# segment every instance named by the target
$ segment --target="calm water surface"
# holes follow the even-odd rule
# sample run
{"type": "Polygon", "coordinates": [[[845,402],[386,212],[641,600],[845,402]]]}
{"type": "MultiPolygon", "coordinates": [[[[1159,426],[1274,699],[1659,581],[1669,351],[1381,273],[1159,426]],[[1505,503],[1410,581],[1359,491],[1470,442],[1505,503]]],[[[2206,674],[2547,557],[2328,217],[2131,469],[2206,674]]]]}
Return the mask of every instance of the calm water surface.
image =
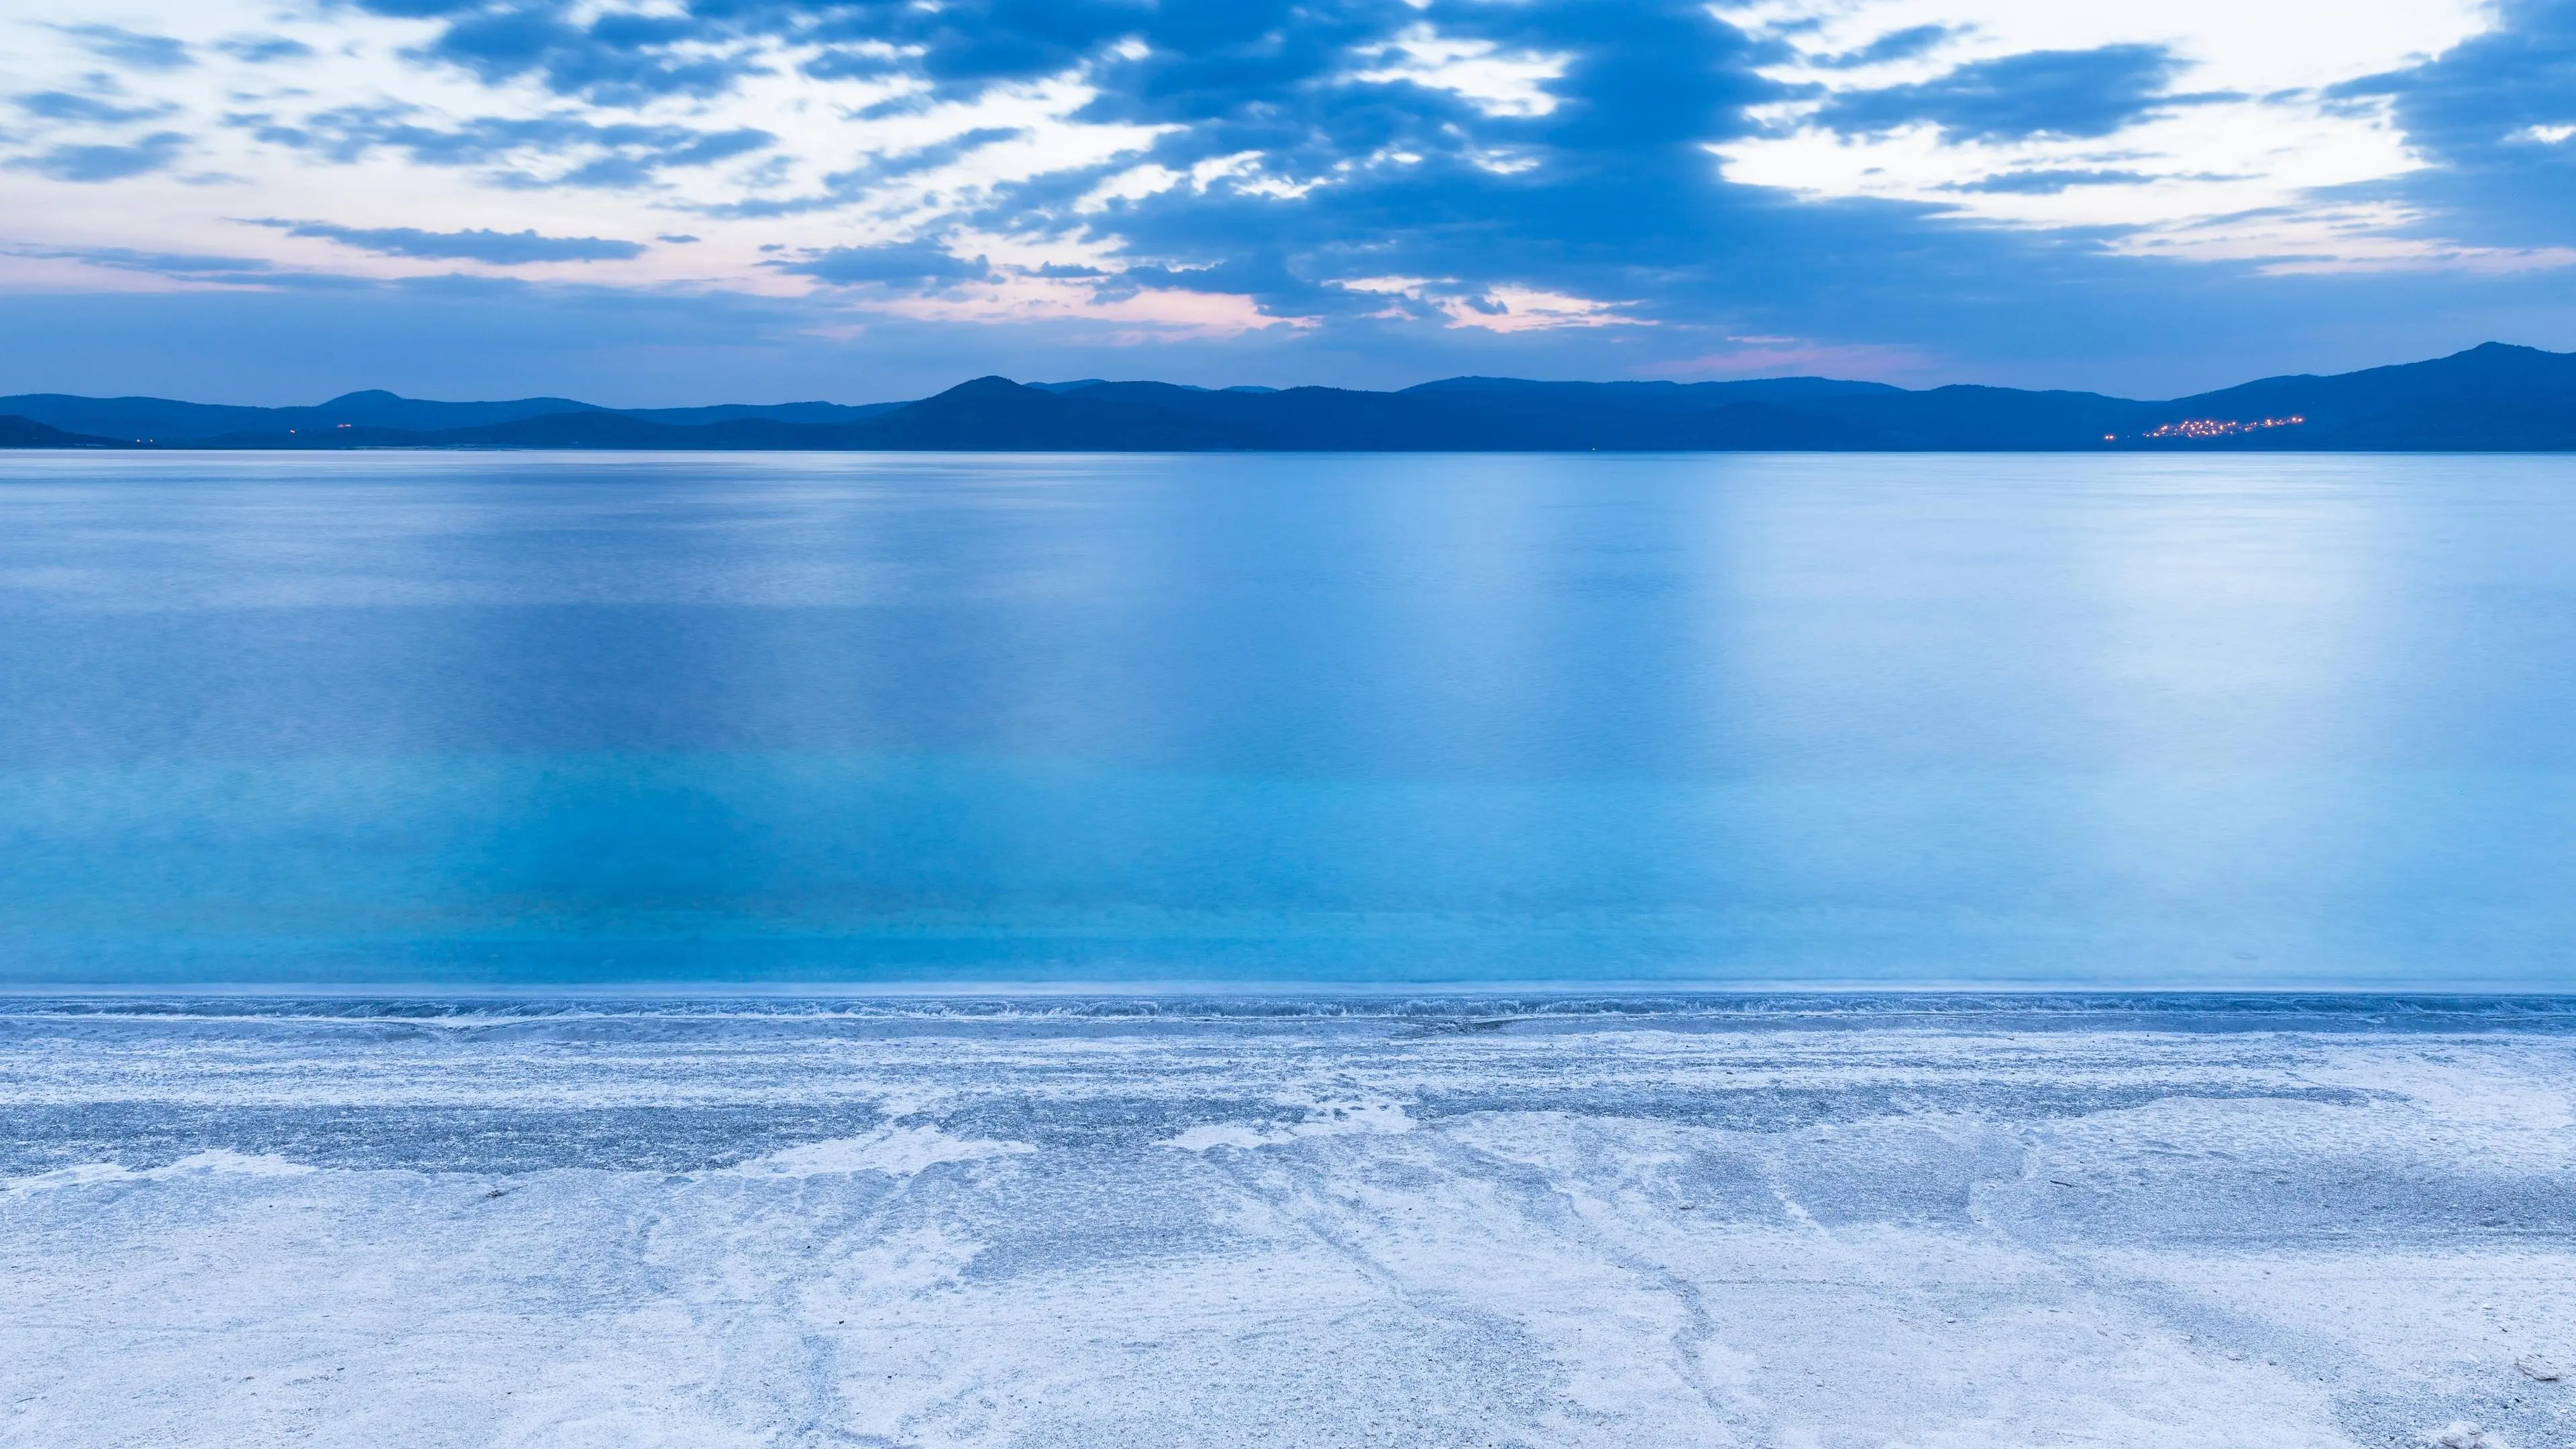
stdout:
{"type": "Polygon", "coordinates": [[[0,984],[608,984],[1964,983],[2576,988],[2576,459],[2425,457],[790,457],[392,454],[0,458],[0,984]]]}

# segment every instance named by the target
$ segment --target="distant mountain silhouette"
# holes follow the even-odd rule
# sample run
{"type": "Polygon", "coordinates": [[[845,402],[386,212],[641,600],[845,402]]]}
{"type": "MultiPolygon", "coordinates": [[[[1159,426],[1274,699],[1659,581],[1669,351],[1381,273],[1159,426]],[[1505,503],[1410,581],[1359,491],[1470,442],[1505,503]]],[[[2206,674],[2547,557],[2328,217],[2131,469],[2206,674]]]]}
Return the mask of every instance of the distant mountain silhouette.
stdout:
{"type": "Polygon", "coordinates": [[[544,397],[492,402],[447,402],[402,398],[388,391],[353,392],[313,407],[266,408],[202,404],[143,397],[96,399],[55,394],[34,394],[0,399],[0,412],[17,414],[53,427],[126,442],[172,446],[204,445],[215,439],[256,439],[224,446],[360,446],[349,434],[365,432],[371,447],[413,443],[417,434],[506,425],[540,417],[606,415],[684,427],[751,418],[774,418],[808,424],[845,423],[903,406],[899,402],[853,407],[823,402],[613,411],[571,399],[544,397]]]}
{"type": "Polygon", "coordinates": [[[649,450],[1281,451],[2520,450],[2576,450],[2576,355],[2491,343],[2443,359],[2332,376],[2282,376],[2167,402],[2142,402],[2087,393],[1959,386],[1913,391],[1876,383],[1800,378],[1707,382],[1550,382],[1461,376],[1390,393],[1307,387],[1280,390],[1098,381],[1028,384],[984,376],[919,401],[852,406],[817,402],[618,411],[556,397],[449,404],[360,391],[312,408],[258,409],[139,398],[93,399],[42,394],[0,398],[0,411],[32,427],[86,438],[8,444],[246,448],[459,447],[649,450]]]}
{"type": "Polygon", "coordinates": [[[2267,430],[2245,445],[2281,448],[2476,450],[2561,450],[2576,448],[2576,354],[2489,343],[2445,358],[2332,376],[2299,375],[2271,378],[2183,400],[2200,416],[2238,418],[2301,415],[2309,420],[2299,428],[2267,430]]]}
{"type": "Polygon", "coordinates": [[[21,416],[0,414],[0,448],[89,448],[130,446],[107,439],[68,432],[21,416]]]}

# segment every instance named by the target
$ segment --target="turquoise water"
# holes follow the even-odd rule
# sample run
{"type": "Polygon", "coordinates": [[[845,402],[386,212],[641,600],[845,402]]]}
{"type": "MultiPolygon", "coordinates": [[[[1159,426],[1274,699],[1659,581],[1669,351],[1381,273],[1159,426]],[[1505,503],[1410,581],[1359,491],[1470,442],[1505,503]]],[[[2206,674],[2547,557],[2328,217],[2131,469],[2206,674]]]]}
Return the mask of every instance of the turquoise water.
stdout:
{"type": "Polygon", "coordinates": [[[17,986],[679,987],[1940,984],[2562,990],[2576,987],[2576,459],[2417,457],[1033,457],[177,456],[0,458],[0,981],[17,986]]]}

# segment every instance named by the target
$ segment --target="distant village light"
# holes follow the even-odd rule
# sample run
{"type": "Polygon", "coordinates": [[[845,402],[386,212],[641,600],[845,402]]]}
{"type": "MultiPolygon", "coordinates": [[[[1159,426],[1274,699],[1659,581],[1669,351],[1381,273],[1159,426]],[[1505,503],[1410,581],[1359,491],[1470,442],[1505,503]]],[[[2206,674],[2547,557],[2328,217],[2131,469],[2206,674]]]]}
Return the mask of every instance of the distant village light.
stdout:
{"type": "Polygon", "coordinates": [[[2217,438],[2303,424],[2306,420],[2303,414],[2249,421],[2210,419],[2197,419],[2168,423],[2137,436],[2142,440],[2217,438]]]}

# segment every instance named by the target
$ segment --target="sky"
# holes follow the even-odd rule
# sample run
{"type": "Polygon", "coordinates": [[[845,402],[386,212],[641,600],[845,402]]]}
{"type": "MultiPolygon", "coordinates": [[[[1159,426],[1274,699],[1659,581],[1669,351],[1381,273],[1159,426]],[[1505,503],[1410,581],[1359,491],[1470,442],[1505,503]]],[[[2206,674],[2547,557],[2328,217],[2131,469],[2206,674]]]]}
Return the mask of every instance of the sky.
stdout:
{"type": "Polygon", "coordinates": [[[2576,0],[1714,0],[81,0],[0,0],[0,392],[144,393],[246,403],[309,402],[365,386],[443,398],[555,393],[618,405],[916,397],[975,375],[1388,388],[1461,373],[1607,379],[1821,375],[2178,395],[2278,372],[2339,371],[2442,354],[2489,340],[2576,349],[2576,0]]]}

